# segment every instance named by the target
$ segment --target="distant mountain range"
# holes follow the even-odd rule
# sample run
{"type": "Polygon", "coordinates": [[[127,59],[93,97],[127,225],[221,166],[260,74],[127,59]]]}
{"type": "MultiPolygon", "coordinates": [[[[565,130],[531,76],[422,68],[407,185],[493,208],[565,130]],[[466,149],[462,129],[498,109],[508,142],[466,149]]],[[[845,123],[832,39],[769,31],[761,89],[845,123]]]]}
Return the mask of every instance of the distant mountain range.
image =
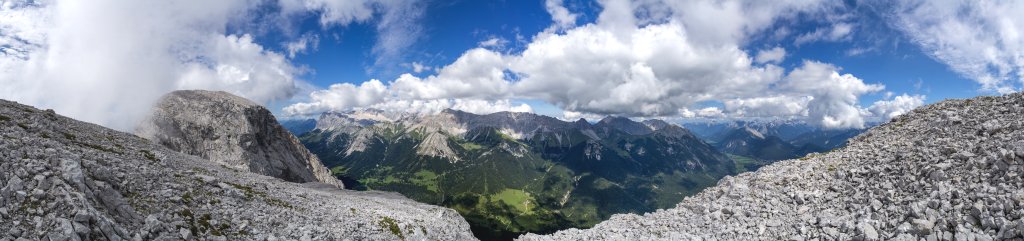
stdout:
{"type": "Polygon", "coordinates": [[[638,122],[622,117],[609,117],[593,124],[581,119],[574,123],[536,114],[503,112],[481,115],[452,110],[430,115],[398,114],[374,110],[324,114],[316,120],[314,130],[302,134],[299,139],[351,188],[395,191],[422,202],[447,206],[459,211],[471,224],[475,234],[482,239],[509,239],[525,232],[544,233],[571,227],[588,227],[617,213],[642,213],[672,207],[682,199],[714,184],[725,175],[735,175],[739,169],[736,162],[682,127],[657,120],[638,122]]]}
{"type": "Polygon", "coordinates": [[[775,161],[802,157],[809,153],[822,152],[844,146],[847,140],[865,131],[867,129],[845,129],[833,130],[816,127],[802,121],[790,120],[770,120],[766,121],[716,121],[685,123],[683,126],[721,151],[733,155],[763,161],[775,161]]]}
{"type": "Polygon", "coordinates": [[[301,135],[313,130],[316,126],[316,119],[293,119],[291,120],[280,120],[280,123],[283,127],[296,136],[301,135]]]}

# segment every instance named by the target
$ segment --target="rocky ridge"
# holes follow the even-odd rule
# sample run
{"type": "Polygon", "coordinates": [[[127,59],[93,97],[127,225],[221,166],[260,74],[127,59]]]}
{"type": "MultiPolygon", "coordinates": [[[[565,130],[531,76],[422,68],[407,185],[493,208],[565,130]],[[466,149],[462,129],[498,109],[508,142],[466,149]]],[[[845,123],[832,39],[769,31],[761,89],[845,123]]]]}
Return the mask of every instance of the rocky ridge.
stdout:
{"type": "Polygon", "coordinates": [[[246,99],[221,91],[189,90],[182,90],[169,93],[158,102],[150,116],[136,128],[136,134],[172,149],[188,154],[202,157],[231,167],[280,178],[292,182],[320,182],[336,186],[343,187],[342,183],[331,175],[330,171],[289,132],[279,124],[269,110],[260,105],[246,99]]]}
{"type": "Polygon", "coordinates": [[[345,191],[322,183],[293,183],[229,167],[175,151],[133,135],[78,121],[17,103],[0,100],[0,232],[0,240],[281,240],[474,240],[468,224],[454,210],[415,202],[394,193],[345,191]]]}
{"type": "Polygon", "coordinates": [[[981,97],[964,100],[950,100],[922,107],[853,138],[845,148],[800,159],[781,161],[752,172],[722,179],[718,184],[684,200],[674,208],[641,215],[618,215],[587,230],[569,229],[548,236],[531,234],[522,236],[519,240],[693,240],[697,239],[746,240],[970,240],[1021,239],[1024,235],[1024,136],[1024,94],[1018,93],[1000,97],[981,97]]]}

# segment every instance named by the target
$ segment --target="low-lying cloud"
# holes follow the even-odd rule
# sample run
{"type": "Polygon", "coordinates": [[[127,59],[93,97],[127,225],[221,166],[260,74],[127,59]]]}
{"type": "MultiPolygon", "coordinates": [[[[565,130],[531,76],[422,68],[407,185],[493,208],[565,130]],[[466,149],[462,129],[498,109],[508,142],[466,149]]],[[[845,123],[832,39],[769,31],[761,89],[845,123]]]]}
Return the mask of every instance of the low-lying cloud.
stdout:
{"type": "MultiPolygon", "coordinates": [[[[281,10],[274,22],[287,22],[291,16],[311,13],[320,14],[321,23],[326,27],[366,21],[377,13],[406,8],[404,1],[374,0],[345,1],[303,0],[260,1],[256,0],[180,1],[126,1],[98,0],[94,1],[56,0],[46,1],[16,0],[0,2],[0,87],[0,97],[46,108],[52,108],[65,115],[123,130],[130,130],[162,94],[178,89],[203,89],[228,91],[262,103],[291,99],[305,84],[298,77],[307,70],[289,60],[298,52],[306,51],[316,41],[314,37],[306,36],[306,42],[290,46],[287,54],[272,51],[257,43],[251,34],[228,32],[229,27],[243,30],[254,21],[253,15],[263,4],[277,4],[281,10]]],[[[407,46],[404,42],[384,41],[380,51],[387,52],[407,46]]],[[[401,23],[389,22],[387,26],[378,27],[389,33],[408,34],[394,28],[402,28],[401,23]]]]}

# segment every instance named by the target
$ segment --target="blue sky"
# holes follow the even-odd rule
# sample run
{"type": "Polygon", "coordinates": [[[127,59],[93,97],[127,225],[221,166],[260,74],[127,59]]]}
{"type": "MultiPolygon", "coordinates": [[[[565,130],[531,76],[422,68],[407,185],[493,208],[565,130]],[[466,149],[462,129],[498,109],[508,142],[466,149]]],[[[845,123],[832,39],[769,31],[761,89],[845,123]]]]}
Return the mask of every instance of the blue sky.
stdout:
{"type": "Polygon", "coordinates": [[[566,119],[596,119],[609,115],[680,120],[707,118],[798,118],[830,128],[861,127],[866,121],[885,120],[918,106],[946,99],[1017,92],[1024,81],[1024,39],[1015,33],[1024,32],[1024,2],[1002,2],[897,0],[668,1],[664,0],[529,0],[525,1],[277,0],[173,1],[160,4],[101,0],[95,2],[19,0],[2,6],[0,13],[0,80],[6,87],[0,97],[57,110],[77,118],[121,129],[129,128],[161,94],[177,89],[225,90],[267,105],[280,118],[304,118],[323,112],[368,108],[431,113],[448,107],[478,113],[501,111],[530,111],[566,119]]]}
{"type": "MultiPolygon", "coordinates": [[[[372,50],[377,32],[372,21],[342,26],[324,28],[317,23],[314,12],[301,23],[300,33],[311,33],[323,36],[316,50],[296,56],[293,61],[312,70],[300,77],[321,88],[337,83],[361,83],[369,79],[392,80],[404,73],[424,76],[436,73],[433,69],[413,74],[411,63],[416,62],[436,69],[452,62],[465,51],[479,46],[481,42],[496,38],[509,42],[499,50],[513,53],[521,50],[531,38],[552,24],[551,17],[544,7],[544,1],[434,1],[426,5],[425,16],[418,22],[424,32],[414,44],[403,50],[404,54],[395,60],[378,64],[378,57],[372,50]]],[[[880,83],[886,86],[885,91],[869,94],[858,100],[861,105],[866,106],[886,97],[886,93],[926,95],[925,104],[949,98],[965,98],[993,92],[979,91],[980,85],[954,72],[947,66],[926,55],[921,48],[911,43],[904,35],[887,24],[869,9],[857,8],[858,3],[851,2],[846,4],[857,14],[858,23],[867,25],[856,29],[849,38],[836,41],[824,41],[796,44],[793,37],[786,39],[756,39],[744,46],[750,52],[755,52],[757,47],[784,47],[790,55],[779,65],[788,69],[796,68],[805,60],[821,61],[840,66],[843,73],[851,73],[869,83],[880,83]],[[865,50],[861,53],[851,54],[856,50],[865,50]]],[[[580,14],[576,21],[578,25],[594,23],[601,10],[600,4],[592,1],[567,1],[564,6],[580,14]]],[[[820,27],[828,27],[819,19],[807,18],[779,24],[796,32],[811,32],[820,27]]],[[[560,115],[560,109],[543,101],[525,99],[516,101],[527,103],[539,112],[555,116],[560,115]]],[[[283,51],[281,42],[272,42],[288,38],[270,35],[260,44],[283,51]]],[[[702,105],[711,106],[721,105],[712,101],[702,105]]]]}
{"type": "MultiPolygon", "coordinates": [[[[319,86],[325,87],[338,82],[358,83],[371,79],[391,80],[397,78],[400,74],[413,71],[412,67],[405,64],[416,62],[435,67],[450,63],[466,50],[477,47],[479,43],[495,37],[513,41],[517,35],[527,38],[541,31],[551,23],[550,17],[544,9],[542,1],[474,1],[460,0],[447,2],[436,1],[426,7],[426,17],[422,18],[419,23],[424,30],[420,40],[405,50],[402,61],[388,63],[384,66],[375,66],[377,56],[372,51],[376,37],[375,23],[368,22],[323,29],[317,22],[313,13],[303,24],[301,32],[310,32],[324,36],[338,35],[341,39],[321,41],[318,50],[298,56],[294,61],[308,66],[316,71],[302,77],[319,86]]],[[[274,43],[272,39],[283,39],[279,36],[268,36],[268,42],[263,42],[263,46],[274,46],[284,48],[280,42],[274,43]]],[[[429,74],[433,71],[426,71],[421,74],[429,74]]]]}

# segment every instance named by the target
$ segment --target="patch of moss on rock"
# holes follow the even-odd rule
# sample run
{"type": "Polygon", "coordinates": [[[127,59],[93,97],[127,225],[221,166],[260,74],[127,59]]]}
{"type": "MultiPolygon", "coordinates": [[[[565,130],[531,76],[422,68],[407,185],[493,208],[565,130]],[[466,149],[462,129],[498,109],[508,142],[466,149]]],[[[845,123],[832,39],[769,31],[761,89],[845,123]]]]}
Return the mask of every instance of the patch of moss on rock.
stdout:
{"type": "Polygon", "coordinates": [[[377,223],[384,229],[390,232],[398,237],[403,240],[405,239],[404,235],[401,231],[396,221],[393,219],[389,217],[383,217],[381,221],[377,223]]]}

